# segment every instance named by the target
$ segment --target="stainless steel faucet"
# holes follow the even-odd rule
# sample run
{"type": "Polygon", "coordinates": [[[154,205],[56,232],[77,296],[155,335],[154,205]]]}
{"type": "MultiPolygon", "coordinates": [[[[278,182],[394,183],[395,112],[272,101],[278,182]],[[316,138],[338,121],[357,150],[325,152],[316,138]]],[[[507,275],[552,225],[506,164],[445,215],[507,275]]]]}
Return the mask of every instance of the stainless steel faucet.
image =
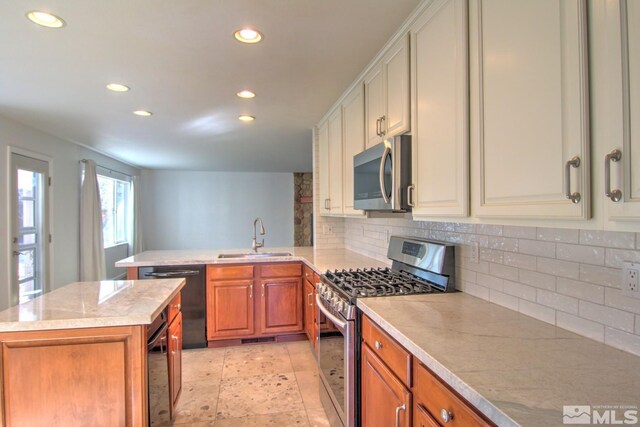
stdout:
{"type": "Polygon", "coordinates": [[[253,227],[253,231],[252,248],[256,253],[258,250],[258,248],[264,247],[264,239],[262,239],[262,242],[258,243],[257,241],[256,230],[256,226],[259,221],[260,227],[260,235],[265,235],[265,230],[262,219],[259,217],[254,220],[253,227]]]}

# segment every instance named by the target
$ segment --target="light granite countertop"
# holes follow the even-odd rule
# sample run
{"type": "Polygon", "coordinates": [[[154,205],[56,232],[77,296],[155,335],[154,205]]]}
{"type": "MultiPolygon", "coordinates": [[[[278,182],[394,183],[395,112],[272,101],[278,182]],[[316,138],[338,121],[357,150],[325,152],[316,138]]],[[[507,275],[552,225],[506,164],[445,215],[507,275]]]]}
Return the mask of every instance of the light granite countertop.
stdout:
{"type": "Polygon", "coordinates": [[[141,325],[150,324],[178,293],[185,284],[185,279],[159,279],[155,280],[136,280],[85,282],[75,282],[54,290],[25,303],[14,306],[0,313],[0,332],[8,332],[114,326],[141,325]]]}
{"type": "Polygon", "coordinates": [[[382,267],[391,265],[348,250],[340,249],[324,249],[320,250],[313,247],[279,247],[275,248],[263,248],[258,252],[287,252],[293,255],[282,257],[271,257],[248,259],[219,259],[218,255],[224,253],[248,253],[252,251],[245,249],[203,250],[173,250],[147,251],[116,262],[115,267],[142,267],[170,265],[221,264],[256,263],[265,263],[299,261],[304,262],[318,273],[323,273],[330,269],[367,268],[382,267]]]}
{"type": "MultiPolygon", "coordinates": [[[[565,330],[463,293],[366,298],[358,299],[358,307],[453,388],[499,426],[563,426],[563,405],[591,405],[592,409],[612,405],[632,406],[636,410],[640,405],[640,358],[565,330]]],[[[617,420],[624,419],[622,410],[617,411],[617,420]]]]}

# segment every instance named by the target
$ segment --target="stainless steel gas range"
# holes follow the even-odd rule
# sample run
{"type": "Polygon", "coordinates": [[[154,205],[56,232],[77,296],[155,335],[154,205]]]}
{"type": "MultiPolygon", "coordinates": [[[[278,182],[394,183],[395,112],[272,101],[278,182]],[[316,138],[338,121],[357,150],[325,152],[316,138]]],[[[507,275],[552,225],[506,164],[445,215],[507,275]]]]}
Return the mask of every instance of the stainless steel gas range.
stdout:
{"type": "Polygon", "coordinates": [[[361,316],[356,308],[357,298],[369,297],[451,292],[455,291],[455,261],[454,246],[446,243],[395,236],[391,236],[387,255],[392,261],[392,267],[388,268],[326,271],[318,284],[316,300],[320,314],[326,318],[327,327],[320,329],[319,338],[320,393],[323,406],[332,426],[356,427],[360,425],[359,415],[360,351],[360,330],[361,316]]]}

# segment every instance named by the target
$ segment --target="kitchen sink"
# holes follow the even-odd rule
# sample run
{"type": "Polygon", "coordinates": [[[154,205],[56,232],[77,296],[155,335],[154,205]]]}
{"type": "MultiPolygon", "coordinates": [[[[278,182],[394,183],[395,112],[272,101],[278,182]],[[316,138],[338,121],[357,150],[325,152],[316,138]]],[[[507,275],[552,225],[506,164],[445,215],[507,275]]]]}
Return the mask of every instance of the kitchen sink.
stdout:
{"type": "Polygon", "coordinates": [[[219,254],[218,257],[220,259],[251,259],[260,258],[283,257],[287,257],[293,254],[286,252],[259,252],[257,253],[227,253],[219,254]]]}

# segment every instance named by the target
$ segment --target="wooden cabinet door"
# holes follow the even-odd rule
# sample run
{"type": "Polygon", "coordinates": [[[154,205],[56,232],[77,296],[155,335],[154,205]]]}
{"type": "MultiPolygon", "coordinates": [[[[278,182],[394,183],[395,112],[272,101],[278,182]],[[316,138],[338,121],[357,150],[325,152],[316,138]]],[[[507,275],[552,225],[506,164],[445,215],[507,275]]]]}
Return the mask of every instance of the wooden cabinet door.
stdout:
{"type": "Polygon", "coordinates": [[[330,214],[329,199],[329,184],[330,180],[329,176],[330,172],[329,167],[330,162],[329,151],[329,143],[328,122],[323,122],[318,128],[318,146],[319,184],[319,195],[320,211],[321,215],[325,215],[330,214]]]}
{"type": "Polygon", "coordinates": [[[467,35],[467,2],[463,0],[437,0],[416,22],[410,31],[411,39],[412,92],[413,108],[412,143],[413,216],[469,216],[469,184],[468,74],[467,35]]]}
{"type": "Polygon", "coordinates": [[[354,166],[353,157],[365,149],[364,99],[363,85],[359,84],[350,92],[342,103],[343,119],[343,202],[343,211],[345,215],[351,215],[364,216],[364,211],[354,209],[354,166]]]}
{"type": "Polygon", "coordinates": [[[588,92],[587,29],[586,0],[473,0],[470,9],[470,71],[471,133],[474,212],[479,217],[550,218],[586,219],[590,217],[590,156],[588,92]],[[569,186],[569,195],[580,194],[574,203],[565,196],[565,186],[569,186]],[[579,157],[579,166],[572,168],[571,160],[579,157]]]}
{"type": "Polygon", "coordinates": [[[178,313],[177,317],[172,322],[169,327],[168,341],[169,361],[169,389],[171,400],[171,418],[173,419],[175,412],[175,408],[178,402],[182,388],[182,313],[178,313]]]}
{"type": "Polygon", "coordinates": [[[424,407],[424,406],[414,401],[413,422],[413,427],[440,427],[440,425],[429,413],[424,407]]]}
{"type": "Polygon", "coordinates": [[[385,113],[384,102],[384,84],[382,66],[380,65],[372,69],[364,79],[365,103],[365,128],[366,148],[369,148],[382,141],[382,137],[379,133],[381,129],[381,119],[385,113]]]}
{"type": "Polygon", "coordinates": [[[328,120],[329,160],[329,201],[330,213],[333,215],[339,215],[343,213],[343,195],[342,191],[343,171],[343,156],[342,149],[343,145],[342,124],[342,110],[339,106],[330,116],[328,120]]]}
{"type": "Polygon", "coordinates": [[[640,4],[633,0],[621,1],[595,5],[606,9],[604,15],[606,32],[598,40],[606,40],[607,44],[601,48],[609,56],[601,58],[606,64],[606,86],[603,90],[609,98],[606,108],[598,118],[609,123],[607,135],[603,137],[601,156],[595,164],[599,164],[605,156],[616,150],[620,151],[619,161],[610,161],[611,190],[620,190],[619,200],[615,201],[605,195],[605,208],[608,219],[614,221],[640,220],[640,4]]]}
{"type": "Polygon", "coordinates": [[[411,393],[406,388],[371,350],[367,345],[363,343],[362,349],[361,373],[362,377],[361,386],[361,400],[362,404],[361,413],[363,427],[375,427],[400,426],[409,427],[411,423],[412,400],[411,393]]]}
{"type": "Polygon", "coordinates": [[[207,335],[209,341],[218,338],[234,338],[255,334],[254,319],[253,280],[231,280],[229,281],[210,281],[207,285],[207,335]]]}
{"type": "Polygon", "coordinates": [[[287,332],[299,332],[303,331],[302,297],[302,278],[286,278],[282,279],[264,280],[260,282],[260,333],[267,334],[287,332]]]}
{"type": "Polygon", "coordinates": [[[409,49],[409,36],[407,34],[397,41],[389,50],[382,61],[384,81],[384,102],[385,110],[383,114],[382,126],[385,138],[404,133],[410,131],[410,97],[409,58],[410,54],[409,49]]]}

